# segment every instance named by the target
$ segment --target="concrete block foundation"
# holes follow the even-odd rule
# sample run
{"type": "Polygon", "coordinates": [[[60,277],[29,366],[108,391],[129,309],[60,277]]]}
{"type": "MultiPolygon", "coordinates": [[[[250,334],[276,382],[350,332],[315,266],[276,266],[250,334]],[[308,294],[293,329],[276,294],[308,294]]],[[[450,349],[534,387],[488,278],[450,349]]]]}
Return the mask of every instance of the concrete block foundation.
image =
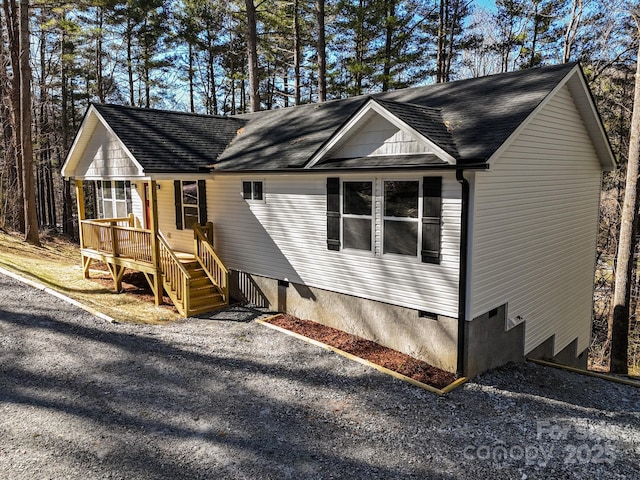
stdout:
{"type": "Polygon", "coordinates": [[[503,305],[465,324],[465,337],[467,341],[464,361],[465,375],[471,377],[509,362],[522,362],[529,358],[546,360],[565,365],[587,369],[587,350],[578,355],[576,350],[577,344],[577,339],[557,354],[553,355],[554,336],[552,336],[528,354],[524,355],[524,345],[525,323],[520,324],[508,330],[505,330],[507,305],[503,305]]]}
{"type": "Polygon", "coordinates": [[[457,360],[457,319],[438,315],[421,316],[417,310],[392,305],[385,303],[269,278],[232,270],[230,279],[231,285],[231,297],[241,301],[247,301],[301,318],[311,320],[367,339],[425,361],[436,367],[452,372],[456,372],[457,360]]]}
{"type": "MultiPolygon", "coordinates": [[[[422,315],[416,310],[270,278],[231,270],[230,275],[230,293],[232,298],[320,323],[367,339],[425,361],[446,371],[455,372],[457,368],[458,336],[457,319],[438,315],[422,315]]],[[[576,353],[577,340],[553,356],[553,336],[528,354],[524,355],[525,322],[508,330],[505,329],[507,306],[503,305],[465,324],[464,375],[470,378],[507,363],[525,361],[527,357],[546,360],[586,369],[588,352],[576,353]]]]}
{"type": "Polygon", "coordinates": [[[464,370],[465,376],[472,377],[488,370],[510,362],[516,362],[523,361],[524,341],[524,324],[519,325],[505,332],[506,312],[506,304],[483,315],[465,323],[465,338],[467,343],[464,358],[464,370]]]}

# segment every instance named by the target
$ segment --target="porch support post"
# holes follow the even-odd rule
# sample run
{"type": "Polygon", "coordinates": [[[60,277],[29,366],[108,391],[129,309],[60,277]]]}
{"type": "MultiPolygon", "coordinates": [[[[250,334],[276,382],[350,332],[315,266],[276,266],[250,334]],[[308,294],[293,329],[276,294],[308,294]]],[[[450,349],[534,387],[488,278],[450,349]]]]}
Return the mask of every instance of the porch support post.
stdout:
{"type": "MultiPolygon", "coordinates": [[[[75,183],[76,197],[77,202],[78,216],[79,239],[81,251],[85,246],[83,236],[82,221],[86,219],[84,193],[82,180],[75,179],[75,183]]],[[[85,278],[89,278],[89,269],[90,259],[87,263],[83,254],[81,254],[81,261],[83,266],[84,276],[85,278]]]]}
{"type": "Polygon", "coordinates": [[[153,276],[154,284],[154,289],[155,305],[161,305],[163,298],[162,279],[162,275],[160,263],[158,233],[158,219],[157,196],[157,184],[155,180],[151,180],[149,183],[149,201],[151,205],[150,223],[149,227],[151,230],[151,239],[152,261],[156,271],[155,275],[153,276]]]}

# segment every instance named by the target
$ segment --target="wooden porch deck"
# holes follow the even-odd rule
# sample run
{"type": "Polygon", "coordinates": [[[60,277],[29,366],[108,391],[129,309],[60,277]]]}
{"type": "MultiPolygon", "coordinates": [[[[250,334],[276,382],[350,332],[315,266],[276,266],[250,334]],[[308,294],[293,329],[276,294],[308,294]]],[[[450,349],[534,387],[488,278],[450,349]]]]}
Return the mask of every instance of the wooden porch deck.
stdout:
{"type": "Polygon", "coordinates": [[[105,262],[114,281],[114,289],[119,292],[122,288],[122,277],[126,268],[144,273],[158,305],[162,302],[162,293],[164,289],[180,313],[186,317],[223,307],[229,304],[228,285],[228,271],[217,255],[212,246],[213,225],[209,223],[203,227],[197,224],[194,228],[194,253],[173,251],[160,232],[154,236],[152,230],[140,228],[134,216],[123,218],[81,220],[81,251],[84,277],[89,278],[89,269],[93,260],[105,262]]]}

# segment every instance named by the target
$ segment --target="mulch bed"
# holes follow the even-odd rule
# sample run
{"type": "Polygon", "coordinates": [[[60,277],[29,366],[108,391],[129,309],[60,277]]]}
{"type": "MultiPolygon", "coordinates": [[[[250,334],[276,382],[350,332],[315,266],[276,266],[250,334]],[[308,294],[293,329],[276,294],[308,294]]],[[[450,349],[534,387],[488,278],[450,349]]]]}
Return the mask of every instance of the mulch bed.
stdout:
{"type": "Polygon", "coordinates": [[[289,315],[282,314],[267,320],[267,322],[336,348],[411,378],[425,384],[442,389],[457,379],[455,374],[439,369],[427,363],[400,352],[380,345],[372,341],[308,320],[299,319],[289,315]]]}

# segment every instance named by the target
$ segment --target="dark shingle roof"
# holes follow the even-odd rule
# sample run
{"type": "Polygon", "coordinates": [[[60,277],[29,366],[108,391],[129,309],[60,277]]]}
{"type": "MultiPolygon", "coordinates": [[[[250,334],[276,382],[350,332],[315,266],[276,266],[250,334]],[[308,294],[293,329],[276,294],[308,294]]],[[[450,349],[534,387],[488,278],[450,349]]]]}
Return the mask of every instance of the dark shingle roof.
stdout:
{"type": "Polygon", "coordinates": [[[110,105],[93,105],[141,165],[147,173],[179,172],[184,173],[192,173],[208,171],[208,165],[214,163],[226,147],[236,135],[237,130],[243,127],[246,121],[235,117],[210,116],[176,112],[110,105]]]}
{"type": "MultiPolygon", "coordinates": [[[[371,98],[442,148],[461,164],[480,163],[486,161],[574,67],[574,63],[543,67],[478,78],[406,89],[326,102],[227,117],[209,116],[96,104],[97,109],[147,172],[194,172],[211,165],[216,171],[272,170],[303,168],[316,152],[371,98]]],[[[369,167],[385,167],[389,165],[374,165],[368,160],[369,167]]],[[[423,158],[428,166],[437,164],[423,158]]],[[[330,168],[319,164],[315,168],[330,168]]]]}
{"type": "Polygon", "coordinates": [[[363,97],[354,97],[348,99],[252,113],[237,116],[249,122],[241,133],[234,139],[215,165],[215,170],[249,170],[278,169],[304,166],[312,154],[339,129],[342,125],[363,103],[363,97]]]}
{"type": "Polygon", "coordinates": [[[266,170],[303,166],[313,155],[370,97],[391,108],[395,104],[397,116],[409,115],[407,122],[424,130],[424,134],[437,143],[461,164],[484,162],[495,152],[567,74],[575,67],[576,63],[570,63],[513,72],[472,79],[405,89],[352,98],[271,111],[264,111],[239,116],[249,121],[244,134],[236,137],[214,165],[215,170],[266,170]],[[419,107],[427,107],[431,113],[429,121],[415,119],[419,107]],[[440,113],[443,126],[438,125],[439,120],[433,109],[440,113]],[[397,106],[409,104],[405,109],[397,106]]]}
{"type": "Polygon", "coordinates": [[[571,63],[543,67],[483,77],[390,92],[380,95],[383,99],[400,103],[410,103],[441,109],[443,119],[455,140],[460,163],[469,163],[488,160],[491,156],[571,70],[575,67],[577,63],[571,63]]]}

